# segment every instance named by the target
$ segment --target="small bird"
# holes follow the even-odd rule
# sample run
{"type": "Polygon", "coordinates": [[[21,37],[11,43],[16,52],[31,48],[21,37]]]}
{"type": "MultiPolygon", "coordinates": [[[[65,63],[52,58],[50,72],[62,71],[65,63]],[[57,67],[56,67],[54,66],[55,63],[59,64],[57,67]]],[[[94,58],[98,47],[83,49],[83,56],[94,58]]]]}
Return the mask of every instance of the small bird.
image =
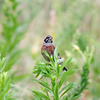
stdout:
{"type": "MultiPolygon", "coordinates": [[[[54,58],[54,54],[55,46],[53,44],[53,39],[49,34],[44,40],[44,41],[41,48],[41,53],[45,60],[49,62],[50,62],[49,56],[48,58],[43,51],[46,51],[49,55],[50,57],[52,55],[54,58]]],[[[59,52],[58,54],[58,59],[61,59],[59,52]]],[[[63,70],[67,71],[67,69],[68,68],[64,67],[63,70]]]]}

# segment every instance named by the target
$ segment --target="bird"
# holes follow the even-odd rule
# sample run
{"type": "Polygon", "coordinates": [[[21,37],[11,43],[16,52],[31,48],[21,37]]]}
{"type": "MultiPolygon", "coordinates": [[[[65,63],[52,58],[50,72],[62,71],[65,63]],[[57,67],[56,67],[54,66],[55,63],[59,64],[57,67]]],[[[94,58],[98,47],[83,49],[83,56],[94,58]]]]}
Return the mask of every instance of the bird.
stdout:
{"type": "MultiPolygon", "coordinates": [[[[45,38],[43,43],[41,47],[41,53],[45,60],[49,62],[50,62],[50,60],[48,56],[47,57],[43,51],[46,51],[49,55],[50,57],[52,55],[54,58],[54,54],[55,46],[53,44],[53,40],[52,36],[48,35],[47,34],[46,38],[45,38]]],[[[61,57],[59,53],[58,54],[58,58],[56,59],[61,59],[61,57]]],[[[67,71],[67,68],[65,67],[62,69],[65,71],[67,71]]],[[[62,63],[61,62],[61,64],[62,64],[62,63]]]]}

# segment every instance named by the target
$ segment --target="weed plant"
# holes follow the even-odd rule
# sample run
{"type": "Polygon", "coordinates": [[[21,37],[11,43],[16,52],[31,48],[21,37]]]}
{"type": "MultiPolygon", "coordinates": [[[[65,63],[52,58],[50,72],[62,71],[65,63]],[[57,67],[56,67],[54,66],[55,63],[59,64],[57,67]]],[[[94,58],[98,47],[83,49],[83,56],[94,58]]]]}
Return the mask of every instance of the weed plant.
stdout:
{"type": "MultiPolygon", "coordinates": [[[[50,61],[50,63],[47,63],[37,62],[35,68],[34,66],[33,74],[36,74],[36,77],[34,78],[38,78],[37,77],[41,76],[39,80],[36,79],[31,79],[34,81],[40,84],[41,86],[42,92],[31,90],[34,94],[35,98],[33,99],[38,100],[43,100],[43,99],[47,100],[51,100],[51,97],[54,100],[67,100],[68,96],[68,91],[69,91],[77,85],[77,83],[73,82],[70,83],[64,86],[64,84],[63,86],[64,82],[68,76],[73,74],[80,69],[73,69],[73,67],[69,69],[67,70],[69,71],[63,71],[63,67],[70,63],[71,63],[73,56],[70,57],[65,60],[65,63],[64,61],[62,65],[59,64],[64,60],[62,59],[57,59],[58,54],[57,49],[57,47],[54,52],[54,59],[53,61],[53,57],[50,57],[47,52],[44,51],[45,54],[47,54],[45,55],[49,57],[50,61]],[[50,79],[48,81],[47,83],[47,81],[43,81],[42,79],[43,77],[46,78],[50,79]]],[[[71,100],[75,100],[77,98],[81,96],[79,95],[72,97],[71,100]]]]}
{"type": "Polygon", "coordinates": [[[5,63],[6,59],[4,58],[1,59],[1,54],[0,56],[0,100],[14,100],[12,97],[14,93],[15,92],[11,92],[11,90],[9,93],[10,88],[14,85],[11,84],[11,78],[9,78],[9,72],[7,72],[3,71],[6,65],[6,61],[5,63]]]}

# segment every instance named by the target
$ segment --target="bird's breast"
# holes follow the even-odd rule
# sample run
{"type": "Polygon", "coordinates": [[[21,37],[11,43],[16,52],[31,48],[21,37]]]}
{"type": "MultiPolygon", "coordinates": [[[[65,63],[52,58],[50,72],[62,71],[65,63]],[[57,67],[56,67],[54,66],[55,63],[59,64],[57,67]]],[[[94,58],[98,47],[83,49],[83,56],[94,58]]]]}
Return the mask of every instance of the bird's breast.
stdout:
{"type": "Polygon", "coordinates": [[[41,53],[43,53],[43,50],[47,52],[49,55],[53,55],[54,54],[54,50],[53,45],[50,46],[42,45],[41,49],[41,53]]]}

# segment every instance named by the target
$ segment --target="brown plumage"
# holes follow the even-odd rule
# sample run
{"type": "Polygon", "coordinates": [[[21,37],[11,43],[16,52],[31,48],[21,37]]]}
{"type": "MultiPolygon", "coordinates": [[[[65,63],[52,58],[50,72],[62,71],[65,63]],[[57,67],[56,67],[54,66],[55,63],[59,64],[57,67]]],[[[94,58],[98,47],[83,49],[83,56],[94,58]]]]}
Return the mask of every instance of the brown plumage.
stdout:
{"type": "Polygon", "coordinates": [[[43,44],[41,48],[41,53],[43,56],[45,60],[50,61],[48,57],[44,54],[43,50],[47,52],[50,56],[52,55],[53,57],[55,48],[53,44],[51,46],[47,46],[43,44]]]}

